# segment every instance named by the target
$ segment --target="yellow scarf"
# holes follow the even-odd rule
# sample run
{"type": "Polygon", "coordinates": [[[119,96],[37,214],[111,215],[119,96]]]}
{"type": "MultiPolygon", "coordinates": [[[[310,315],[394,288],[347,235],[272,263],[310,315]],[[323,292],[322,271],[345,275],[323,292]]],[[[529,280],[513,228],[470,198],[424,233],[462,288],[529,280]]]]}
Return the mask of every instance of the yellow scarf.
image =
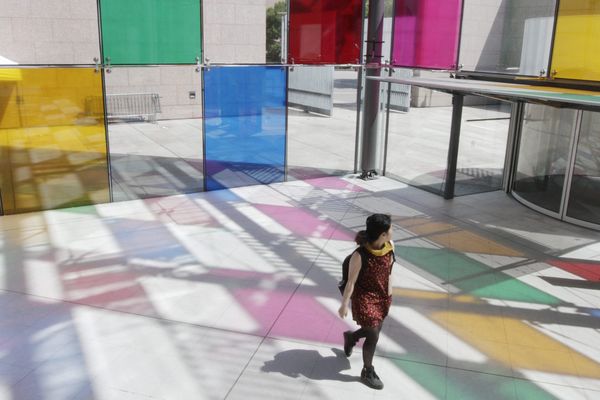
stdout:
{"type": "Polygon", "coordinates": [[[373,249],[369,243],[365,243],[365,247],[372,255],[377,256],[383,256],[394,250],[390,242],[386,242],[382,249],[373,249]]]}

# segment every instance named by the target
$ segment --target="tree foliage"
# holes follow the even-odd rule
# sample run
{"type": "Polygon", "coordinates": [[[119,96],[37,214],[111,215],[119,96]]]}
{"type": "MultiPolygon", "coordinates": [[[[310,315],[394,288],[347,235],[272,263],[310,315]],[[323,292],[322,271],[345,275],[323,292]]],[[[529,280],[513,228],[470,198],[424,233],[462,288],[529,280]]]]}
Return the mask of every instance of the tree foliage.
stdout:
{"type": "Polygon", "coordinates": [[[277,63],[281,61],[281,19],[283,16],[278,14],[287,11],[286,1],[280,1],[267,9],[266,20],[266,58],[267,62],[272,62],[277,63]]]}

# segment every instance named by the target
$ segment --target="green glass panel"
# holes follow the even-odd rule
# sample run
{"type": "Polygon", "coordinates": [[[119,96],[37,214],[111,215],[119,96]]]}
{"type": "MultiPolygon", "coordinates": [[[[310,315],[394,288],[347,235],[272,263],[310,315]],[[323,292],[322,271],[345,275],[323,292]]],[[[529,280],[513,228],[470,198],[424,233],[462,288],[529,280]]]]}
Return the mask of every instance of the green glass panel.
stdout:
{"type": "Polygon", "coordinates": [[[200,0],[101,0],[102,37],[105,60],[111,64],[191,64],[196,62],[196,58],[201,58],[200,0]]]}
{"type": "Polygon", "coordinates": [[[396,246],[396,251],[398,256],[405,259],[420,268],[436,276],[451,285],[458,288],[464,292],[479,297],[553,305],[559,304],[561,301],[555,297],[539,290],[507,274],[495,270],[464,255],[441,249],[434,249],[396,246]]]}

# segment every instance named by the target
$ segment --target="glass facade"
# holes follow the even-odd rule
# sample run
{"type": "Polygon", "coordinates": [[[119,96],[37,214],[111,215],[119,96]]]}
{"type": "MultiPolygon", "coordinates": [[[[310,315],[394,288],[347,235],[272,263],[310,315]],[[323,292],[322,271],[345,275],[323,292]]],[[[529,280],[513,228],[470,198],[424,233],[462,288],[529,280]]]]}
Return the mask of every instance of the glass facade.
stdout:
{"type": "Polygon", "coordinates": [[[102,101],[102,82],[100,73],[90,68],[40,68],[36,69],[0,69],[0,187],[4,214],[10,214],[38,210],[105,202],[110,200],[109,189],[106,134],[104,123],[104,109],[102,101]]]}
{"type": "Polygon", "coordinates": [[[349,0],[345,1],[331,0],[290,0],[289,7],[289,43],[288,62],[299,64],[357,64],[360,60],[361,37],[362,27],[362,0],[349,0]]]}
{"type": "Polygon", "coordinates": [[[535,205],[554,213],[560,213],[561,204],[570,153],[570,144],[576,118],[576,110],[562,109],[540,105],[526,104],[520,142],[517,168],[513,190],[518,196],[535,205]]]}
{"type": "Polygon", "coordinates": [[[573,173],[568,205],[567,216],[575,219],[600,225],[600,175],[600,113],[596,112],[584,112],[581,127],[575,158],[575,163],[573,173]]]}
{"type": "Polygon", "coordinates": [[[456,196],[478,193],[501,189],[503,181],[505,157],[508,137],[511,113],[511,104],[506,102],[492,100],[476,96],[465,96],[461,125],[455,192],[456,196]]]}
{"type": "Polygon", "coordinates": [[[442,2],[435,0],[396,0],[393,37],[394,42],[392,60],[393,65],[411,68],[452,69],[456,68],[462,1],[458,0],[446,0],[442,2]]]}
{"type": "Polygon", "coordinates": [[[159,0],[140,0],[136,1],[108,0],[100,0],[101,10],[102,33],[105,61],[115,65],[122,64],[195,64],[197,59],[201,60],[200,0],[171,0],[167,2],[159,0]]]}
{"type": "Polygon", "coordinates": [[[286,71],[284,67],[250,66],[252,67],[212,67],[204,74],[205,171],[206,189],[211,190],[284,181],[285,173],[286,134],[286,71]]]}
{"type": "Polygon", "coordinates": [[[500,1],[496,0],[464,0],[464,10],[460,48],[459,65],[463,70],[470,71],[487,72],[520,75],[546,75],[548,67],[554,23],[555,7],[555,0],[540,0],[533,2],[529,0],[500,1]]]}
{"type": "Polygon", "coordinates": [[[411,185],[439,194],[443,193],[446,175],[451,122],[452,118],[452,96],[444,93],[435,92],[430,90],[413,88],[413,105],[408,112],[399,112],[390,110],[388,130],[388,141],[386,175],[396,178],[411,185]]]}
{"type": "Polygon", "coordinates": [[[598,67],[600,63],[600,17],[600,0],[570,0],[560,2],[552,62],[552,70],[555,77],[581,80],[600,81],[600,71],[598,67]]]}
{"type": "Polygon", "coordinates": [[[288,179],[305,179],[315,177],[345,174],[354,171],[354,161],[357,109],[358,72],[351,69],[337,69],[332,66],[300,66],[289,71],[288,97],[288,179]]]}
{"type": "Polygon", "coordinates": [[[201,73],[196,71],[194,66],[157,66],[153,67],[116,67],[106,74],[106,94],[113,197],[115,201],[202,191],[203,185],[201,73]]]}

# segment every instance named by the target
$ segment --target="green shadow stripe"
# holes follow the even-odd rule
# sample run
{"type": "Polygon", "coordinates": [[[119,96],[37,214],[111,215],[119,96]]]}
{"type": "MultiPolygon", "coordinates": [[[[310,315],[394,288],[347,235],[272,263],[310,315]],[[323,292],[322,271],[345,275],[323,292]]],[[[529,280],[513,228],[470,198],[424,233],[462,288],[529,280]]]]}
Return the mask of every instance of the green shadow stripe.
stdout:
{"type": "Polygon", "coordinates": [[[418,267],[466,293],[479,297],[551,305],[557,305],[561,303],[559,299],[527,284],[505,273],[498,271],[466,256],[446,249],[435,249],[400,246],[396,245],[396,255],[410,262],[418,267]]]}

